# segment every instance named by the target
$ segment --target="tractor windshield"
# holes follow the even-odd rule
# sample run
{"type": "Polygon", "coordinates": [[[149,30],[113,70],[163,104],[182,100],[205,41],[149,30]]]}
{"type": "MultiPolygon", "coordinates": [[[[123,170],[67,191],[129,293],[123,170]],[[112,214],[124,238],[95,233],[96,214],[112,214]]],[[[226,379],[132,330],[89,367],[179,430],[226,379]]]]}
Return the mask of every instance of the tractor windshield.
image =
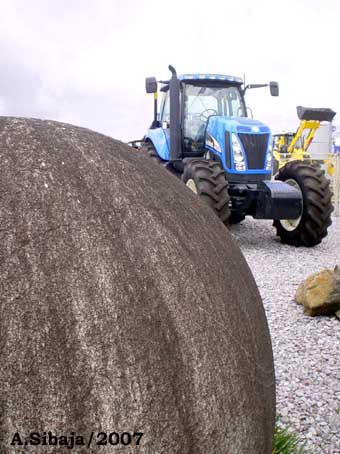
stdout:
{"type": "Polygon", "coordinates": [[[245,109],[238,86],[232,86],[207,86],[205,85],[199,86],[186,83],[184,87],[184,114],[183,118],[184,122],[183,134],[185,147],[190,151],[200,151],[203,147],[205,127],[209,117],[213,115],[218,115],[234,117],[241,117],[246,116],[245,109]]]}

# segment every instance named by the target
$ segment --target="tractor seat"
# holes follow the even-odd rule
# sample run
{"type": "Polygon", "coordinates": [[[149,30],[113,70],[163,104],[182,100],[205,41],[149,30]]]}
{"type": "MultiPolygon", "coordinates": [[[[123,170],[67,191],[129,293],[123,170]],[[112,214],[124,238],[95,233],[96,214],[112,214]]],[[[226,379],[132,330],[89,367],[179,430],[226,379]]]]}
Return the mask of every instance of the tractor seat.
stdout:
{"type": "Polygon", "coordinates": [[[205,151],[204,148],[204,140],[192,140],[194,139],[188,137],[184,137],[183,141],[183,145],[184,153],[183,152],[184,157],[201,157],[203,156],[205,151]]]}
{"type": "Polygon", "coordinates": [[[200,120],[194,119],[187,120],[186,118],[184,126],[184,136],[183,140],[184,150],[185,155],[192,157],[199,157],[204,155],[204,146],[205,130],[206,124],[200,120]]]}

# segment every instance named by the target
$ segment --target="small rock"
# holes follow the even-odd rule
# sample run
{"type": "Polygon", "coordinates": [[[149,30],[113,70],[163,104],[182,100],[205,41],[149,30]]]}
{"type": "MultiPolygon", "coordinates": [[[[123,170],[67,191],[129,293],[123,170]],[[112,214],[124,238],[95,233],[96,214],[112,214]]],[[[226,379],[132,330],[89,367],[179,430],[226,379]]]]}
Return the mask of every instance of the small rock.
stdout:
{"type": "Polygon", "coordinates": [[[288,410],[287,408],[283,408],[281,411],[281,416],[283,417],[287,417],[288,415],[288,410]]]}
{"type": "Polygon", "coordinates": [[[336,312],[340,313],[340,269],[336,266],[334,270],[326,269],[316,273],[311,274],[308,278],[299,285],[295,295],[295,302],[304,306],[304,314],[311,316],[332,314],[336,312]]]}

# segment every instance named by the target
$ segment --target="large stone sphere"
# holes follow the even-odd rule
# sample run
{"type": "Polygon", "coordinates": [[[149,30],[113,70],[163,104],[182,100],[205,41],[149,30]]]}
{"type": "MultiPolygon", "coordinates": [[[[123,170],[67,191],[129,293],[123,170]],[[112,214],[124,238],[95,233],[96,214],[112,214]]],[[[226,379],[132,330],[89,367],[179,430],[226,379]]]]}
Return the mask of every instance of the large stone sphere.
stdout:
{"type": "Polygon", "coordinates": [[[71,436],[79,442],[72,452],[160,454],[270,454],[274,421],[275,387],[271,343],[263,306],[253,277],[239,249],[215,214],[170,173],[121,142],[88,130],[56,122],[2,117],[0,123],[0,403],[1,454],[70,452],[71,436]],[[46,446],[50,439],[59,443],[67,441],[68,445],[46,446]],[[95,445],[106,438],[98,432],[107,432],[106,445],[95,445]],[[143,433],[138,446],[135,433],[143,433]],[[89,451],[82,443],[90,443],[89,451]]]}

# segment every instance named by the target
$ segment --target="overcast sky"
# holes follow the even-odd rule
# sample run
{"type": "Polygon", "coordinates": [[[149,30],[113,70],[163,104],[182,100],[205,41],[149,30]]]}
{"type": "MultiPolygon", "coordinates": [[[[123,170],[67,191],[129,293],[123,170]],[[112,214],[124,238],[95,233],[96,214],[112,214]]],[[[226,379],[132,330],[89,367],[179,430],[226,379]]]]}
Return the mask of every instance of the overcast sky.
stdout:
{"type": "Polygon", "coordinates": [[[141,138],[152,120],[153,97],[144,92],[144,77],[153,75],[160,79],[169,77],[168,64],[174,65],[179,73],[206,72],[246,76],[247,82],[260,83],[276,80],[280,82],[280,98],[270,97],[268,89],[249,90],[247,102],[253,109],[254,117],[267,123],[274,132],[290,129],[295,130],[298,124],[295,106],[329,107],[338,112],[334,123],[340,125],[340,0],[171,0],[163,2],[151,0],[0,0],[0,115],[28,116],[63,121],[90,128],[122,140],[141,138]]]}

